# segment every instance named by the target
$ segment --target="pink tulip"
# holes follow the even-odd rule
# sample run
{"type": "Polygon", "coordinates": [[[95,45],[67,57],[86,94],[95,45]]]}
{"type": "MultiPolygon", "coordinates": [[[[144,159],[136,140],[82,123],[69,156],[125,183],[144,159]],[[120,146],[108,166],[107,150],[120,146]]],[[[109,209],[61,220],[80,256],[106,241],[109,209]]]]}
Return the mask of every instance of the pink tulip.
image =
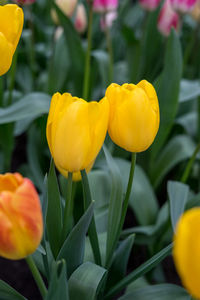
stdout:
{"type": "Polygon", "coordinates": [[[194,6],[196,2],[196,0],[171,0],[172,7],[177,11],[181,13],[185,13],[188,12],[193,9],[194,6]]]}
{"type": "Polygon", "coordinates": [[[80,33],[84,33],[86,29],[87,25],[87,17],[85,8],[83,4],[81,3],[79,4],[78,5],[76,10],[75,21],[75,26],[76,30],[80,33]]]}
{"type": "Polygon", "coordinates": [[[161,0],[139,0],[140,5],[145,9],[151,11],[155,10],[158,6],[159,5],[161,0]]]}
{"type": "Polygon", "coordinates": [[[116,10],[118,6],[118,0],[94,0],[93,5],[93,7],[94,11],[102,13],[110,11],[116,10]]]}
{"type": "Polygon", "coordinates": [[[101,29],[104,30],[107,28],[110,28],[115,20],[117,19],[117,11],[115,10],[116,11],[111,11],[106,14],[104,15],[106,16],[102,16],[101,19],[101,29]]]}
{"type": "Polygon", "coordinates": [[[165,2],[160,12],[160,14],[158,20],[158,29],[164,36],[168,36],[170,33],[172,27],[176,29],[178,29],[179,21],[179,16],[173,9],[170,0],[165,0],[165,2]]]}

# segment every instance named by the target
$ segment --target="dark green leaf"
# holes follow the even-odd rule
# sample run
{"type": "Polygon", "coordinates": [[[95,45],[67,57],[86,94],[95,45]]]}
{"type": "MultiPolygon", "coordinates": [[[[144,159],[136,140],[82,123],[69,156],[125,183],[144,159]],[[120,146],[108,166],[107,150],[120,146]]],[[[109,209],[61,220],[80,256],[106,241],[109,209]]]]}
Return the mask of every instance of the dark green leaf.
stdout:
{"type": "Polygon", "coordinates": [[[79,221],[72,230],[65,241],[58,255],[57,259],[65,259],[67,263],[67,271],[69,277],[79,265],[83,262],[85,246],[85,240],[88,229],[93,215],[94,203],[92,203],[84,214],[79,221]]]}
{"type": "Polygon", "coordinates": [[[70,299],[93,300],[95,300],[103,279],[106,273],[106,269],[103,268],[97,265],[90,262],[86,262],[79,267],[75,271],[71,276],[69,280],[69,289],[70,299]]]}
{"type": "Polygon", "coordinates": [[[61,238],[62,224],[62,216],[61,203],[61,199],[58,185],[54,164],[52,159],[51,163],[47,181],[47,191],[48,203],[46,221],[48,238],[49,240],[51,249],[54,256],[56,258],[60,249],[61,238]]]}
{"type": "Polygon", "coordinates": [[[159,131],[155,141],[152,147],[152,158],[154,159],[158,157],[158,153],[164,144],[169,134],[174,122],[176,115],[178,107],[179,89],[182,72],[182,59],[181,46],[177,35],[173,29],[170,36],[168,40],[166,53],[165,58],[164,70],[163,70],[158,86],[156,86],[159,101],[160,109],[160,113],[161,121],[159,131]]]}
{"type": "Polygon", "coordinates": [[[188,198],[189,189],[188,185],[184,184],[180,182],[173,181],[169,181],[167,185],[167,189],[169,198],[170,206],[170,212],[171,220],[174,231],[175,231],[176,224],[179,218],[182,214],[184,211],[185,206],[188,198]]]}
{"type": "Polygon", "coordinates": [[[43,114],[47,114],[49,110],[50,102],[50,96],[46,94],[42,93],[35,93],[37,92],[28,94],[22,98],[17,102],[6,108],[1,108],[0,111],[0,124],[8,123],[18,121],[24,119],[30,118],[34,119],[43,114]]]}
{"type": "Polygon", "coordinates": [[[159,186],[158,185],[162,180],[165,175],[174,167],[179,163],[191,157],[195,149],[195,145],[191,138],[185,135],[178,135],[169,141],[169,142],[157,158],[156,163],[151,169],[150,175],[152,182],[155,187],[159,186]]]}
{"type": "Polygon", "coordinates": [[[172,300],[170,299],[179,300],[190,300],[190,296],[188,294],[186,290],[179,286],[171,284],[157,284],[159,285],[146,286],[142,288],[137,289],[119,298],[121,300],[153,300],[172,300]]]}
{"type": "Polygon", "coordinates": [[[66,268],[66,264],[64,260],[62,260],[60,261],[54,262],[52,265],[51,275],[50,282],[47,295],[45,298],[45,300],[55,300],[57,299],[68,300],[70,299],[69,296],[67,280],[66,274],[67,274],[66,268]]]}
{"type": "MultiPolygon", "coordinates": [[[[154,223],[158,212],[158,206],[156,197],[152,187],[147,177],[142,168],[136,165],[135,170],[133,184],[130,197],[129,203],[135,214],[138,221],[141,225],[146,225],[154,223]],[[145,185],[145,190],[144,188],[145,185]]],[[[115,160],[119,168],[121,176],[122,184],[123,182],[124,193],[126,192],[127,184],[129,176],[130,164],[127,160],[117,158],[115,160]]]]}
{"type": "Polygon", "coordinates": [[[14,289],[6,283],[4,281],[0,280],[0,299],[3,300],[26,300],[26,298],[24,297],[14,289]]]}
{"type": "Polygon", "coordinates": [[[111,197],[110,199],[108,217],[107,239],[107,247],[106,251],[107,255],[107,260],[111,256],[115,246],[116,237],[118,230],[119,225],[121,216],[123,197],[123,192],[121,176],[119,170],[119,169],[114,160],[107,149],[105,145],[103,147],[106,159],[109,169],[111,175],[112,185],[111,197]]]}

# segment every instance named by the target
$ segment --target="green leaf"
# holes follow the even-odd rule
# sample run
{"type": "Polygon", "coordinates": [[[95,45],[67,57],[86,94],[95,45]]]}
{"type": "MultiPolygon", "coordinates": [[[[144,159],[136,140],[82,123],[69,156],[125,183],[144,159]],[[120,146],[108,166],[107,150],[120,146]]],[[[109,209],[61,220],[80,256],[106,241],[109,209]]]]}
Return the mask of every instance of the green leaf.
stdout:
{"type": "Polygon", "coordinates": [[[9,285],[5,282],[1,280],[0,281],[0,299],[5,300],[28,300],[24,297],[9,285]]]}
{"type": "Polygon", "coordinates": [[[0,124],[3,124],[18,121],[20,120],[29,118],[34,119],[43,114],[47,114],[49,110],[50,102],[50,96],[46,94],[42,93],[40,93],[34,92],[36,93],[32,93],[28,94],[15,103],[6,108],[1,108],[0,111],[0,124]]]}
{"type": "Polygon", "coordinates": [[[169,300],[173,299],[180,300],[189,300],[191,299],[186,290],[179,286],[171,284],[156,284],[158,285],[147,286],[137,289],[119,298],[121,300],[153,300],[169,300]]]}
{"type": "Polygon", "coordinates": [[[85,54],[82,46],[80,37],[76,30],[75,29],[70,19],[64,15],[57,5],[53,2],[52,4],[55,9],[62,27],[64,28],[65,38],[66,39],[69,52],[69,55],[71,63],[71,76],[76,86],[76,92],[78,93],[77,97],[82,91],[82,84],[83,72],[84,68],[83,67],[85,63],[85,54]]]}
{"type": "Polygon", "coordinates": [[[152,167],[150,171],[150,177],[154,187],[157,187],[167,173],[180,162],[185,160],[191,157],[195,149],[195,145],[191,138],[186,135],[177,135],[169,141],[169,142],[157,158],[156,163],[152,167]]]}
{"type": "Polygon", "coordinates": [[[173,244],[171,244],[166,247],[153,256],[148,260],[133,271],[125,277],[120,281],[112,288],[110,290],[107,294],[104,299],[107,299],[114,295],[121,290],[134,281],[138,278],[142,276],[159,264],[162,260],[170,254],[172,249],[173,244]]]}
{"type": "Polygon", "coordinates": [[[174,181],[168,181],[167,188],[170,204],[170,215],[173,228],[174,232],[175,230],[176,224],[179,218],[182,214],[184,211],[185,206],[187,201],[189,192],[189,186],[180,182],[174,181]]]}
{"type": "Polygon", "coordinates": [[[102,50],[94,50],[93,52],[92,50],[92,55],[95,59],[97,63],[97,65],[99,69],[100,76],[102,81],[102,85],[105,87],[107,86],[108,82],[108,76],[109,70],[108,72],[109,66],[109,58],[108,53],[102,50]]]}
{"type": "Polygon", "coordinates": [[[65,38],[63,34],[61,34],[61,35],[57,40],[55,37],[54,44],[54,48],[53,55],[51,59],[50,64],[48,76],[48,91],[52,94],[63,89],[63,87],[66,81],[67,76],[69,76],[69,72],[70,62],[69,52],[66,43],[65,38]]]}
{"type": "Polygon", "coordinates": [[[151,81],[153,80],[156,74],[155,72],[159,70],[159,63],[160,63],[158,58],[162,55],[161,54],[160,50],[162,45],[162,37],[158,31],[157,28],[157,22],[159,11],[158,9],[153,12],[147,16],[147,22],[145,27],[144,36],[141,47],[142,47],[141,51],[140,66],[140,70],[138,78],[140,80],[144,78],[144,77],[151,81]],[[151,47],[153,43],[154,47],[151,47]]]}
{"type": "Polygon", "coordinates": [[[166,53],[165,58],[164,69],[160,78],[158,86],[156,86],[159,101],[160,109],[160,113],[161,121],[159,131],[155,141],[151,149],[152,151],[152,158],[153,160],[158,157],[158,153],[164,144],[167,138],[174,123],[178,107],[179,89],[182,72],[182,59],[181,46],[177,35],[173,29],[168,40],[166,53]]]}
{"type": "Polygon", "coordinates": [[[198,80],[190,80],[182,79],[181,81],[179,97],[179,102],[184,102],[195,99],[197,97],[200,95],[200,81],[198,80]]]}
{"type": "Polygon", "coordinates": [[[107,271],[103,268],[97,265],[90,262],[86,262],[79,267],[75,271],[71,276],[69,280],[69,289],[70,299],[93,300],[95,300],[99,290],[104,277],[107,271]]]}
{"type": "Polygon", "coordinates": [[[54,164],[52,159],[51,163],[47,181],[47,193],[48,203],[46,219],[47,231],[48,237],[50,244],[51,249],[54,256],[54,258],[56,258],[60,249],[61,238],[62,224],[62,216],[61,203],[61,199],[58,185],[54,164]]]}
{"type": "Polygon", "coordinates": [[[63,245],[58,255],[57,259],[65,259],[67,263],[67,269],[68,277],[72,274],[77,267],[83,262],[85,246],[85,240],[88,229],[93,215],[94,203],[92,203],[76,225],[74,227],[68,236],[63,245]]]}
{"type": "Polygon", "coordinates": [[[108,287],[110,287],[114,285],[120,280],[124,277],[127,271],[127,266],[132,247],[134,242],[135,236],[136,235],[132,234],[126,239],[121,242],[114,255],[113,262],[109,272],[107,281],[108,285],[108,287]]]}
{"type": "Polygon", "coordinates": [[[110,201],[109,205],[108,220],[107,237],[106,260],[109,260],[114,250],[116,240],[116,236],[118,231],[121,215],[123,199],[123,192],[121,176],[119,170],[119,169],[114,160],[107,149],[104,144],[103,148],[110,173],[112,182],[112,188],[110,201]]]}
{"type": "Polygon", "coordinates": [[[47,295],[46,294],[45,300],[53,300],[58,299],[67,300],[71,299],[69,297],[68,286],[66,276],[67,273],[66,268],[66,264],[64,260],[59,261],[55,262],[52,265],[50,282],[47,295]]]}
{"type": "Polygon", "coordinates": [[[180,125],[185,129],[186,133],[190,136],[195,137],[195,136],[197,132],[197,127],[198,121],[197,123],[198,117],[197,111],[191,111],[193,112],[189,112],[181,116],[176,119],[176,123],[180,125]]]}
{"type": "MultiPolygon", "coordinates": [[[[154,223],[158,212],[158,206],[156,197],[150,182],[149,182],[148,178],[142,168],[136,165],[135,170],[133,184],[130,197],[129,204],[133,210],[139,223],[142,225],[146,225],[154,223]],[[144,188],[145,185],[145,190],[144,188]]],[[[123,184],[124,192],[125,193],[129,176],[129,172],[131,164],[126,160],[118,158],[115,160],[119,168],[121,175],[122,173],[121,179],[123,184]]]]}
{"type": "Polygon", "coordinates": [[[91,191],[92,199],[95,199],[95,219],[98,233],[99,232],[104,232],[107,230],[108,212],[109,201],[111,192],[111,180],[109,174],[106,170],[93,170],[88,174],[88,178],[91,191]]]}
{"type": "Polygon", "coordinates": [[[34,179],[34,181],[37,186],[40,190],[43,190],[43,182],[44,176],[41,167],[41,161],[42,157],[41,152],[42,154],[41,147],[41,137],[39,132],[36,127],[32,126],[28,133],[27,152],[28,163],[32,172],[34,179]]]}

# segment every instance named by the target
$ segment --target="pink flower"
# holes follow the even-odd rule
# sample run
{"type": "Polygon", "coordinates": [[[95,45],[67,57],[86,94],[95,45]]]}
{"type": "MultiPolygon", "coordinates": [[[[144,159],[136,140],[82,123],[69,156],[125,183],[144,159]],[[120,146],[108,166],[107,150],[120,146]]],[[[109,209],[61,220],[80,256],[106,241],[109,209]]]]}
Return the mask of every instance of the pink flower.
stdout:
{"type": "Polygon", "coordinates": [[[74,22],[76,30],[80,33],[84,33],[86,29],[87,25],[87,17],[85,8],[83,4],[82,3],[78,4],[76,11],[75,20],[75,24],[74,22]]]}
{"type": "Polygon", "coordinates": [[[168,36],[170,33],[172,27],[176,29],[178,28],[179,22],[179,16],[173,9],[170,0],[166,0],[160,12],[160,14],[158,20],[158,29],[163,35],[168,36]]]}
{"type": "Polygon", "coordinates": [[[118,6],[118,0],[94,0],[93,5],[93,7],[94,11],[102,13],[109,11],[116,10],[118,6]]]}
{"type": "Polygon", "coordinates": [[[140,5],[145,9],[151,11],[155,10],[158,6],[159,5],[161,0],[139,0],[140,5]]]}
{"type": "Polygon", "coordinates": [[[116,21],[117,17],[117,11],[111,11],[107,13],[106,12],[105,16],[102,16],[101,19],[101,26],[102,30],[105,30],[106,28],[110,28],[112,25],[115,19],[116,21]]]}
{"type": "Polygon", "coordinates": [[[12,1],[20,5],[27,5],[31,4],[35,2],[35,0],[14,0],[12,1]]]}
{"type": "Polygon", "coordinates": [[[177,11],[183,13],[189,12],[194,6],[196,2],[196,0],[171,0],[172,7],[177,11]]]}

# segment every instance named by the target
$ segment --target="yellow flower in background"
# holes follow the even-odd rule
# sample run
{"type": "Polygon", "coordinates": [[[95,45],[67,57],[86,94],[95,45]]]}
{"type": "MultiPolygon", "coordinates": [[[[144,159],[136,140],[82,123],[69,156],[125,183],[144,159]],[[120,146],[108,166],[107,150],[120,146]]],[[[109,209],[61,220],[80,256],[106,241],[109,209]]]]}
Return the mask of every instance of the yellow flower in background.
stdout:
{"type": "Polygon", "coordinates": [[[200,286],[199,282],[200,274],[200,208],[193,208],[184,213],[177,223],[176,233],[174,237],[174,242],[173,255],[176,268],[181,279],[183,284],[192,296],[200,300],[200,286]]]}
{"type": "Polygon", "coordinates": [[[109,103],[105,96],[100,102],[93,101],[89,103],[82,99],[81,98],[73,97],[68,93],[61,94],[57,93],[52,96],[50,109],[48,118],[46,131],[47,135],[47,139],[51,154],[54,160],[56,166],[63,176],[67,177],[67,172],[78,172],[81,170],[90,168],[97,156],[103,144],[107,132],[109,115],[109,103]]]}
{"type": "Polygon", "coordinates": [[[23,24],[24,19],[23,10],[15,4],[7,4],[9,5],[0,6],[0,76],[6,73],[9,69],[11,65],[13,56],[20,38],[22,32],[23,24]]]}
{"type": "Polygon", "coordinates": [[[132,84],[123,84],[122,86],[112,83],[107,89],[106,96],[110,104],[110,116],[108,130],[110,136],[114,143],[128,151],[133,152],[138,152],[145,151],[153,142],[158,131],[160,119],[159,106],[157,95],[153,86],[145,80],[143,80],[136,85],[132,84]]]}
{"type": "Polygon", "coordinates": [[[43,225],[42,216],[39,197],[32,183],[28,178],[24,178],[18,173],[10,174],[12,173],[7,173],[4,175],[0,175],[0,255],[9,259],[20,259],[24,258],[35,251],[39,245],[42,237],[43,229],[43,225]]]}

